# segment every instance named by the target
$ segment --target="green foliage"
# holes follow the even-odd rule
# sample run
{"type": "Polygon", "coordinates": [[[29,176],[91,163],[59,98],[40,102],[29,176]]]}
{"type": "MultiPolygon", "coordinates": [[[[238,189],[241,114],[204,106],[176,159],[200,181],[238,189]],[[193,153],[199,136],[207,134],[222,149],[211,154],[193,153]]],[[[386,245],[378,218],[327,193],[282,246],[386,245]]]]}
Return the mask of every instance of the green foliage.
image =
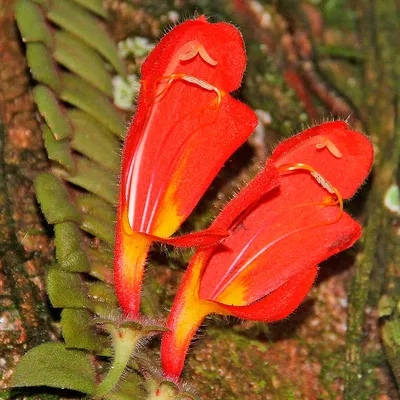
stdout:
{"type": "Polygon", "coordinates": [[[46,45],[40,42],[29,42],[26,47],[26,55],[30,71],[34,79],[47,85],[57,93],[59,93],[61,89],[61,84],[60,77],[50,50],[46,45]]]}
{"type": "MultiPolygon", "coordinates": [[[[110,65],[124,78],[125,68],[113,40],[101,25],[98,17],[108,17],[101,0],[18,0],[16,7],[17,22],[27,46],[27,59],[33,78],[40,83],[34,90],[34,99],[44,122],[42,132],[48,156],[54,162],[53,173],[42,173],[35,181],[36,194],[46,220],[54,226],[57,264],[49,269],[46,280],[48,296],[53,307],[62,308],[61,321],[62,334],[67,348],[76,348],[104,356],[110,356],[112,352],[106,335],[96,328],[95,317],[110,323],[110,315],[120,318],[113,286],[113,254],[115,210],[117,195],[117,177],[120,161],[119,157],[120,141],[124,133],[125,123],[110,100],[113,93],[110,65]],[[97,240],[91,242],[87,236],[84,246],[82,230],[94,235],[97,240]],[[68,182],[80,187],[80,195],[68,182]]],[[[114,388],[126,366],[138,340],[145,334],[136,328],[122,328],[124,335],[113,335],[114,354],[118,355],[100,384],[96,386],[92,369],[83,351],[67,350],[63,344],[51,344],[37,347],[25,356],[17,370],[15,386],[45,385],[81,391],[93,395],[105,395],[114,388]],[[47,364],[41,366],[42,358],[46,358],[47,364]]],[[[137,387],[138,375],[132,382],[137,387]]]]}
{"type": "Polygon", "coordinates": [[[42,85],[37,85],[33,92],[35,101],[40,113],[50,128],[56,140],[61,140],[72,136],[72,128],[62,108],[53,91],[49,87],[42,85]]]}
{"type": "Polygon", "coordinates": [[[106,10],[104,9],[103,4],[103,0],[73,0],[77,3],[103,18],[108,18],[108,14],[106,10]]]}
{"type": "Polygon", "coordinates": [[[47,343],[38,346],[30,350],[22,359],[18,365],[12,378],[11,385],[15,387],[34,386],[46,386],[74,390],[89,394],[94,393],[95,385],[95,373],[88,357],[84,352],[66,349],[64,345],[60,343],[47,343]]]}
{"type": "Polygon", "coordinates": [[[98,197],[94,195],[88,194],[82,194],[76,198],[76,205],[82,214],[88,214],[92,216],[96,217],[106,222],[114,223],[115,219],[115,209],[111,206],[105,201],[98,197]]]}
{"type": "Polygon", "coordinates": [[[63,222],[55,225],[55,239],[56,255],[58,263],[61,268],[71,272],[90,272],[90,263],[86,254],[81,247],[82,236],[78,227],[74,222],[63,222]]]}
{"type": "Polygon", "coordinates": [[[54,34],[55,45],[53,55],[56,61],[71,71],[90,83],[95,87],[100,90],[106,95],[110,97],[112,96],[112,91],[111,76],[105,65],[103,60],[99,54],[89,46],[72,34],[64,31],[56,31],[54,34]]]}
{"type": "Polygon", "coordinates": [[[83,309],[66,308],[62,311],[61,320],[62,332],[67,348],[85,349],[96,354],[107,355],[109,356],[111,352],[107,337],[98,332],[92,324],[93,317],[90,311],[83,309]]]}
{"type": "Polygon", "coordinates": [[[145,394],[142,382],[142,378],[136,373],[129,372],[125,374],[124,379],[119,382],[118,386],[118,390],[110,393],[106,396],[106,400],[125,400],[140,399],[145,398],[145,394]]]}
{"type": "Polygon", "coordinates": [[[121,117],[108,98],[103,93],[81,78],[69,73],[62,74],[63,87],[60,96],[62,100],[86,112],[116,135],[122,137],[124,133],[125,126],[121,117]]]}
{"type": "Polygon", "coordinates": [[[71,142],[71,147],[75,150],[81,153],[92,160],[107,168],[111,171],[117,173],[119,172],[120,162],[119,152],[120,144],[119,140],[103,125],[86,113],[76,109],[74,109],[67,113],[74,128],[74,135],[71,142]]]}
{"type": "Polygon", "coordinates": [[[39,6],[30,0],[20,0],[16,2],[15,11],[16,20],[24,42],[43,42],[49,47],[51,47],[53,41],[50,29],[46,23],[44,16],[39,6]]]}
{"type": "Polygon", "coordinates": [[[51,173],[43,173],[36,178],[35,183],[35,192],[42,211],[45,216],[48,223],[53,224],[69,221],[79,222],[81,221],[81,217],[78,211],[74,205],[70,203],[68,193],[65,187],[61,181],[51,173]]]}
{"type": "Polygon", "coordinates": [[[114,246],[114,240],[115,224],[98,218],[98,217],[88,214],[83,216],[81,227],[83,230],[95,236],[104,241],[110,245],[114,246]]]}
{"type": "Polygon", "coordinates": [[[94,162],[91,161],[83,157],[76,157],[76,174],[72,175],[66,172],[60,171],[61,176],[70,182],[97,195],[113,205],[116,204],[117,196],[117,185],[115,175],[108,170],[94,162]]]}
{"type": "Polygon", "coordinates": [[[58,266],[54,266],[50,268],[47,276],[46,283],[47,293],[54,308],[90,308],[92,305],[88,297],[87,291],[83,281],[79,274],[60,270],[58,266]]]}
{"type": "Polygon", "coordinates": [[[45,149],[46,147],[47,154],[50,160],[58,162],[62,166],[66,168],[69,173],[75,173],[75,164],[71,153],[70,142],[68,139],[56,140],[50,128],[46,124],[42,128],[42,134],[44,141],[45,149]]]}
{"type": "MultiPolygon", "coordinates": [[[[118,56],[115,43],[101,26],[96,18],[88,11],[84,8],[78,5],[77,2],[70,0],[54,0],[48,12],[48,18],[57,25],[72,33],[100,53],[115,69],[122,76],[126,75],[124,64],[118,56]]],[[[89,3],[87,0],[85,3],[89,3]]]]}
{"type": "Polygon", "coordinates": [[[89,297],[94,300],[102,303],[106,303],[115,306],[117,309],[118,303],[113,286],[106,284],[102,282],[89,282],[87,285],[89,297]]]}

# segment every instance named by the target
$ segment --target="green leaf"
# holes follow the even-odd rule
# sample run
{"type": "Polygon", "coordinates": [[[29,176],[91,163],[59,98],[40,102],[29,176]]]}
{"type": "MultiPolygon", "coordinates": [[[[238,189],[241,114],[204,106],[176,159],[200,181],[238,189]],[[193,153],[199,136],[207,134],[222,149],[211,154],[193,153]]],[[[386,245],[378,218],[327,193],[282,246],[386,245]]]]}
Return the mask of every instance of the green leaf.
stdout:
{"type": "Polygon", "coordinates": [[[113,272],[111,268],[103,264],[97,263],[93,263],[92,262],[91,267],[90,275],[106,283],[111,284],[113,283],[113,272]]]}
{"type": "Polygon", "coordinates": [[[111,351],[107,337],[96,331],[95,327],[93,325],[93,316],[90,311],[83,309],[71,309],[67,308],[62,311],[61,316],[61,320],[62,332],[67,348],[72,348],[85,349],[98,354],[105,355],[110,355],[111,351]]]}
{"type": "Polygon", "coordinates": [[[120,137],[124,136],[125,126],[124,121],[108,98],[101,92],[83,79],[68,73],[62,74],[63,89],[60,95],[62,100],[75,106],[86,112],[106,127],[113,133],[120,137]]]}
{"type": "Polygon", "coordinates": [[[92,15],[89,11],[70,0],[54,0],[53,4],[48,13],[48,18],[54,23],[77,36],[100,53],[115,69],[121,76],[126,76],[125,66],[118,55],[117,48],[111,37],[104,29],[99,22],[97,18],[92,15]]]}
{"type": "Polygon", "coordinates": [[[107,246],[100,246],[96,249],[90,248],[87,249],[87,253],[91,263],[95,262],[104,264],[112,268],[113,264],[114,255],[112,250],[107,246]]]}
{"type": "Polygon", "coordinates": [[[97,217],[88,214],[83,216],[82,221],[80,225],[81,229],[95,236],[109,244],[109,245],[114,246],[115,236],[115,224],[102,220],[97,217]]]}
{"type": "Polygon", "coordinates": [[[71,204],[68,197],[68,193],[63,183],[51,173],[42,173],[35,179],[35,192],[42,211],[48,223],[53,224],[69,221],[74,221],[80,224],[81,217],[78,211],[73,204],[71,204]]]}
{"type": "Polygon", "coordinates": [[[77,350],[69,350],[61,343],[45,343],[32,349],[25,354],[17,366],[11,380],[11,386],[15,387],[34,386],[46,386],[58,388],[74,390],[89,394],[93,394],[95,390],[95,373],[87,354],[77,350]]]}
{"type": "Polygon", "coordinates": [[[114,283],[113,282],[113,252],[109,250],[105,250],[101,248],[95,250],[88,247],[87,252],[91,265],[91,269],[90,274],[98,279],[110,284],[114,283]]]}
{"type": "Polygon", "coordinates": [[[103,0],[73,0],[77,3],[103,18],[108,18],[108,14],[103,5],[103,0]]]}
{"type": "Polygon", "coordinates": [[[43,9],[48,10],[51,4],[51,2],[54,0],[31,0],[33,1],[41,6],[43,9]]]}
{"type": "Polygon", "coordinates": [[[88,297],[86,288],[83,283],[80,274],[60,270],[58,266],[50,268],[46,280],[47,293],[54,308],[91,308],[92,304],[88,297]]]}
{"type": "Polygon", "coordinates": [[[116,306],[118,303],[113,286],[106,284],[102,282],[88,282],[88,294],[91,299],[97,302],[105,303],[116,306]]]}
{"type": "Polygon", "coordinates": [[[40,113],[50,128],[54,136],[58,141],[72,136],[72,128],[65,113],[63,111],[53,91],[45,85],[39,85],[34,88],[33,92],[35,103],[36,103],[40,113]]]}
{"type": "Polygon", "coordinates": [[[89,82],[108,96],[112,98],[112,91],[111,76],[107,69],[103,60],[98,54],[98,53],[75,36],[67,32],[58,30],[54,32],[55,47],[54,50],[54,58],[65,67],[89,82]]]}
{"type": "Polygon", "coordinates": [[[72,156],[70,147],[70,143],[69,139],[57,140],[54,137],[53,133],[47,125],[42,125],[42,134],[44,141],[45,146],[49,159],[57,162],[68,170],[69,173],[73,174],[75,171],[75,165],[72,156]]]}
{"type": "Polygon", "coordinates": [[[97,121],[84,112],[74,109],[69,112],[69,117],[74,129],[74,134],[71,143],[72,147],[77,151],[107,168],[116,173],[118,173],[120,168],[120,159],[119,155],[120,143],[118,139],[112,135],[110,131],[97,121]],[[96,142],[96,146],[92,145],[96,142]]]}
{"type": "Polygon", "coordinates": [[[15,6],[15,12],[16,20],[24,42],[43,42],[46,46],[51,47],[53,42],[51,32],[46,22],[40,6],[29,0],[18,0],[15,6]]]}
{"type": "Polygon", "coordinates": [[[110,393],[105,396],[105,399],[110,400],[126,400],[139,399],[146,398],[145,387],[143,379],[137,372],[133,372],[125,371],[124,374],[123,379],[120,379],[116,388],[110,393]]]}
{"type": "Polygon", "coordinates": [[[55,239],[56,255],[59,266],[64,269],[73,272],[89,272],[91,268],[89,260],[86,254],[81,248],[82,236],[78,226],[73,222],[63,222],[65,223],[56,224],[54,228],[55,232],[55,239]]]}
{"type": "Polygon", "coordinates": [[[59,93],[61,89],[61,83],[59,75],[53,58],[51,52],[48,47],[44,44],[40,42],[29,42],[26,47],[26,55],[28,64],[30,68],[30,71],[34,79],[51,87],[55,92],[59,93]]]}
{"type": "Polygon", "coordinates": [[[77,207],[80,212],[84,214],[88,214],[106,221],[114,224],[116,217],[116,209],[108,204],[107,202],[95,195],[89,194],[82,194],[77,197],[76,202],[77,207]]]}
{"type": "Polygon", "coordinates": [[[70,182],[83,188],[95,194],[104,199],[113,205],[116,204],[117,198],[117,178],[108,170],[98,164],[86,159],[82,157],[76,157],[76,167],[77,173],[74,175],[70,175],[63,171],[59,171],[60,175],[70,182]]]}

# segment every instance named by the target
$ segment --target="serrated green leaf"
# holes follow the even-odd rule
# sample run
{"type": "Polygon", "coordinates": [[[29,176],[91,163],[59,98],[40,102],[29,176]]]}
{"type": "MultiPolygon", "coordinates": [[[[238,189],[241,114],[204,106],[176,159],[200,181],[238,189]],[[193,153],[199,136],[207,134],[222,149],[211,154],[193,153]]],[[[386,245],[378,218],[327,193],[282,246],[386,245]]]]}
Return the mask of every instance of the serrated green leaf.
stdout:
{"type": "Polygon", "coordinates": [[[67,73],[63,73],[62,78],[63,88],[60,95],[62,100],[75,106],[86,112],[106,127],[113,133],[120,137],[124,136],[125,126],[124,121],[110,101],[103,93],[81,78],[75,75],[67,73]]]}
{"type": "Polygon", "coordinates": [[[53,42],[51,32],[46,22],[42,11],[39,5],[36,4],[29,0],[18,0],[15,6],[15,12],[16,20],[24,42],[43,42],[46,46],[51,47],[53,42]]]}
{"type": "Polygon", "coordinates": [[[74,390],[89,394],[93,394],[95,390],[95,373],[87,354],[77,350],[69,350],[61,343],[45,343],[34,348],[27,352],[18,364],[12,377],[10,384],[14,387],[46,386],[64,389],[74,390]]]}
{"type": "Polygon", "coordinates": [[[116,204],[117,198],[117,181],[116,176],[111,173],[106,169],[98,164],[86,159],[82,157],[76,157],[76,175],[70,175],[63,171],[59,172],[66,180],[87,190],[88,191],[93,193],[104,199],[113,205],[116,204]]]}
{"type": "Polygon", "coordinates": [[[72,128],[69,123],[67,115],[64,112],[53,91],[45,85],[37,85],[33,91],[34,99],[40,113],[51,130],[56,140],[61,140],[72,136],[72,128]]]}
{"type": "Polygon", "coordinates": [[[97,18],[85,9],[73,1],[69,0],[54,0],[52,6],[48,12],[48,18],[54,23],[77,36],[99,52],[115,69],[121,76],[126,76],[125,66],[118,55],[117,48],[112,39],[100,24],[97,18]]]}
{"type": "Polygon", "coordinates": [[[103,18],[108,18],[108,14],[106,10],[103,5],[103,0],[73,0],[77,3],[103,18]]]}
{"type": "Polygon", "coordinates": [[[63,269],[73,272],[89,272],[91,268],[89,260],[86,254],[81,248],[82,236],[78,226],[73,222],[66,222],[64,223],[56,224],[54,228],[55,232],[55,238],[56,256],[59,266],[63,269]]]}
{"type": "Polygon", "coordinates": [[[97,237],[112,246],[114,245],[115,237],[115,224],[106,221],[94,216],[90,215],[83,215],[81,225],[80,224],[81,229],[97,237]]]}
{"type": "Polygon", "coordinates": [[[57,140],[54,137],[53,133],[47,125],[42,125],[42,134],[44,141],[44,143],[47,153],[49,159],[57,162],[68,170],[69,173],[73,174],[75,171],[75,165],[72,156],[70,147],[70,143],[69,139],[57,140]]]}
{"type": "Polygon", "coordinates": [[[54,48],[54,58],[65,67],[89,82],[108,96],[112,97],[113,90],[111,81],[112,77],[106,68],[104,61],[91,47],[75,36],[67,32],[58,30],[54,32],[54,39],[55,43],[54,48]]]}
{"type": "Polygon", "coordinates": [[[93,216],[114,224],[116,219],[116,209],[108,203],[102,199],[95,195],[89,194],[82,194],[77,197],[76,201],[76,205],[79,211],[84,214],[89,214],[93,216]]]}
{"type": "Polygon", "coordinates": [[[70,203],[67,190],[61,181],[51,173],[41,173],[36,179],[34,183],[36,195],[42,211],[48,223],[55,224],[70,221],[80,223],[81,217],[78,211],[73,204],[70,203]]]}
{"type": "Polygon", "coordinates": [[[88,282],[88,294],[90,298],[94,301],[98,302],[105,303],[116,306],[118,303],[113,286],[106,284],[102,282],[88,282]]]}
{"type": "Polygon", "coordinates": [[[59,93],[61,89],[61,81],[53,58],[50,50],[43,42],[29,42],[26,47],[26,52],[27,62],[30,68],[30,72],[35,80],[45,84],[52,88],[55,92],[59,93]]]}
{"type": "Polygon", "coordinates": [[[69,348],[85,349],[100,355],[111,355],[111,349],[108,343],[108,338],[96,331],[95,327],[93,325],[93,316],[90,311],[83,309],[71,309],[67,308],[62,311],[61,316],[61,324],[63,337],[66,343],[66,347],[69,348]]]}
{"type": "Polygon", "coordinates": [[[120,159],[119,155],[120,143],[118,139],[110,133],[111,132],[98,122],[87,114],[79,110],[72,110],[69,114],[71,122],[74,128],[74,134],[71,143],[72,147],[77,151],[107,168],[116,173],[118,173],[120,168],[120,159]],[[96,142],[96,146],[92,145],[96,142]]]}
{"type": "Polygon", "coordinates": [[[90,308],[92,305],[88,297],[86,288],[80,275],[81,274],[64,271],[58,267],[52,267],[47,274],[46,283],[47,292],[52,305],[56,308],[90,308]]]}

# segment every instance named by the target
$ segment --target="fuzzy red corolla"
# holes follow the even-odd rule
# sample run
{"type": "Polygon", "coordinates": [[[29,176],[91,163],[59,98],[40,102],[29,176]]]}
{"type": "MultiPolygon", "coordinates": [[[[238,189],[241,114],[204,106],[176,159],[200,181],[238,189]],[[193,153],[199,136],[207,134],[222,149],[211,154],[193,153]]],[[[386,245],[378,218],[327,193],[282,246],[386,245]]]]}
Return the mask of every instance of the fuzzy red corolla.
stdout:
{"type": "Polygon", "coordinates": [[[275,150],[262,171],[224,209],[211,225],[210,230],[225,228],[230,231],[230,235],[219,244],[210,248],[197,250],[186,272],[173,305],[167,325],[169,329],[164,335],[162,343],[162,363],[165,374],[174,380],[179,377],[191,339],[206,315],[212,313],[235,316],[246,319],[273,322],[284,318],[296,309],[311,288],[318,271],[318,263],[335,254],[352,246],[361,234],[361,227],[342,209],[342,199],[350,198],[364,181],[371,167],[373,156],[372,145],[364,135],[349,129],[345,122],[339,121],[322,124],[307,130],[281,143],[275,150]]]}
{"type": "Polygon", "coordinates": [[[116,292],[124,313],[134,318],[138,318],[144,266],[149,248],[153,240],[186,246],[215,241],[225,235],[220,232],[215,232],[204,237],[195,233],[182,238],[170,238],[192,211],[228,157],[246,140],[257,124],[257,117],[248,107],[231,97],[228,93],[239,88],[246,62],[243,40],[238,30],[230,24],[224,23],[209,24],[203,16],[177,26],[166,35],[149,55],[142,67],[142,85],[138,100],[137,112],[129,129],[123,151],[116,233],[114,271],[116,292]]]}

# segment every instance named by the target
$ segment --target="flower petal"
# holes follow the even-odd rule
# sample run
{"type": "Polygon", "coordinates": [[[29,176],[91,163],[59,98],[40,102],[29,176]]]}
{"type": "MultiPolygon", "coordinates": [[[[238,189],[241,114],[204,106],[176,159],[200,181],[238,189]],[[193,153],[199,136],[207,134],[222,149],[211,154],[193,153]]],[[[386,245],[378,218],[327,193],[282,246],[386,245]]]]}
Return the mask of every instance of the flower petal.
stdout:
{"type": "MultiPolygon", "coordinates": [[[[149,247],[153,238],[166,239],[175,232],[192,211],[228,157],[246,140],[257,124],[257,118],[252,110],[230,96],[228,92],[237,88],[240,84],[245,66],[245,55],[242,37],[237,29],[227,23],[209,24],[203,16],[196,20],[183,23],[175,28],[165,36],[147,58],[142,68],[142,87],[139,95],[137,111],[127,136],[123,151],[115,250],[115,279],[117,294],[125,314],[138,315],[144,264],[149,247]]],[[[171,243],[187,245],[200,242],[210,245],[218,241],[217,234],[200,235],[171,240],[171,243]]]]}
{"type": "Polygon", "coordinates": [[[208,258],[212,251],[210,250],[199,250],[193,258],[184,276],[175,299],[168,319],[167,326],[168,330],[163,336],[161,350],[161,358],[163,369],[166,375],[171,378],[178,378],[183,368],[185,358],[191,341],[193,337],[206,315],[215,312],[224,314],[224,310],[217,303],[204,300],[198,298],[198,288],[201,271],[205,262],[208,258]]]}
{"type": "Polygon", "coordinates": [[[282,285],[268,295],[254,303],[246,306],[228,306],[224,305],[223,307],[229,314],[237,317],[256,321],[271,322],[278,321],[285,318],[293,312],[301,303],[311,288],[314,282],[318,272],[318,266],[311,266],[299,271],[282,285]]]}
{"type": "Polygon", "coordinates": [[[201,282],[199,296],[205,299],[213,300],[229,305],[242,306],[251,304],[275,290],[299,271],[311,265],[315,265],[334,254],[351,246],[361,236],[361,230],[358,224],[345,213],[335,222],[340,214],[339,206],[322,206],[323,190],[318,184],[311,181],[303,190],[296,187],[296,179],[305,174],[297,173],[282,178],[280,187],[269,193],[244,219],[231,235],[216,247],[204,270],[201,282]]]}
{"type": "Polygon", "coordinates": [[[373,157],[373,148],[369,140],[363,135],[358,132],[351,130],[346,122],[342,121],[335,121],[321,124],[307,130],[284,141],[276,147],[270,160],[278,167],[284,164],[302,163],[311,165],[317,171],[329,182],[338,189],[344,199],[352,197],[356,191],[364,181],[371,168],[373,157]]]}
{"type": "Polygon", "coordinates": [[[243,40],[239,30],[232,25],[224,22],[212,24],[207,22],[206,17],[202,16],[194,20],[189,20],[177,26],[164,36],[153,51],[149,54],[142,67],[142,76],[146,79],[156,79],[163,75],[182,72],[208,82],[226,92],[235,91],[240,85],[246,64],[246,59],[243,40]],[[191,53],[192,57],[187,57],[191,53]]]}
{"type": "Polygon", "coordinates": [[[245,54],[241,35],[233,26],[225,23],[209,24],[202,18],[194,21],[188,21],[178,26],[164,37],[145,62],[142,69],[142,89],[140,93],[137,112],[128,134],[123,154],[123,163],[121,181],[121,201],[128,203],[128,216],[132,230],[164,237],[171,235],[189,215],[227,158],[246,140],[257,124],[257,118],[253,111],[225,92],[239,87],[245,64],[245,54]],[[198,54],[188,59],[181,56],[189,51],[186,45],[195,42],[199,48],[198,54]],[[214,65],[204,60],[204,52],[218,62],[214,65]]]}

